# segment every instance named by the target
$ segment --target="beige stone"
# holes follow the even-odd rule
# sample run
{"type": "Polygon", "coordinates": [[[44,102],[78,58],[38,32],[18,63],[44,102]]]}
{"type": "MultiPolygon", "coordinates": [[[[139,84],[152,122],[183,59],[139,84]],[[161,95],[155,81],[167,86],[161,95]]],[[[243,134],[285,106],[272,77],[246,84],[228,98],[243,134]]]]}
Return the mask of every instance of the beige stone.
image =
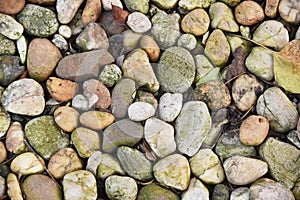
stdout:
{"type": "Polygon", "coordinates": [[[60,106],[62,107],[57,108],[54,113],[54,119],[56,123],[59,127],[65,131],[70,132],[72,132],[79,124],[79,119],[80,113],[75,109],[71,107],[64,106],[60,106]]]}
{"type": "Polygon", "coordinates": [[[7,151],[3,142],[0,141],[0,163],[1,163],[6,160],[7,155],[7,151]]]}
{"type": "Polygon", "coordinates": [[[105,128],[113,123],[115,118],[114,117],[111,113],[99,111],[87,111],[89,112],[85,112],[80,115],[79,120],[81,124],[91,129],[97,130],[101,130],[105,128]]]}
{"type": "Polygon", "coordinates": [[[264,12],[261,6],[256,2],[251,0],[246,0],[248,1],[244,1],[237,5],[235,9],[235,17],[238,23],[239,23],[245,26],[248,26],[256,24],[264,19],[264,12]]]}
{"type": "Polygon", "coordinates": [[[66,80],[54,77],[51,77],[46,81],[47,89],[52,97],[53,98],[58,101],[60,101],[64,102],[69,101],[75,96],[79,89],[79,88],[78,84],[69,80],[66,80]]]}
{"type": "Polygon", "coordinates": [[[82,14],[82,21],[83,25],[86,25],[91,22],[95,22],[100,16],[102,9],[102,7],[101,0],[87,0],[85,7],[82,14]]]}
{"type": "Polygon", "coordinates": [[[181,27],[184,32],[187,33],[193,34],[195,36],[200,36],[206,33],[209,27],[210,23],[210,19],[206,11],[203,9],[198,8],[186,14],[183,18],[181,22],[181,27]]]}

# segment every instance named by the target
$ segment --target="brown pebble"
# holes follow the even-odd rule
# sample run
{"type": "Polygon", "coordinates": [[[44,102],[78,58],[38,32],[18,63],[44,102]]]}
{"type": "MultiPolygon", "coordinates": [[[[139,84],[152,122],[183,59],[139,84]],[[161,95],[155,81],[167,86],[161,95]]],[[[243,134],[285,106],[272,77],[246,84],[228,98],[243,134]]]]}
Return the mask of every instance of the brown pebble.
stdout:
{"type": "Polygon", "coordinates": [[[271,17],[269,18],[273,18],[276,17],[277,13],[278,7],[280,0],[266,0],[265,12],[266,16],[271,17]]]}
{"type": "Polygon", "coordinates": [[[87,0],[85,7],[82,14],[82,22],[84,26],[90,23],[91,22],[96,22],[96,21],[100,16],[102,9],[102,7],[101,0],[87,0]]]}
{"type": "Polygon", "coordinates": [[[13,122],[9,128],[7,132],[6,137],[5,143],[7,150],[15,154],[19,154],[24,152],[28,149],[27,148],[24,141],[25,141],[25,136],[22,125],[18,122],[13,122]]]}
{"type": "Polygon", "coordinates": [[[50,77],[47,81],[46,83],[47,89],[52,97],[54,99],[58,101],[65,102],[71,100],[76,94],[79,90],[79,87],[77,83],[71,81],[58,78],[54,77],[50,77]]]}
{"type": "Polygon", "coordinates": [[[206,11],[203,9],[198,8],[186,14],[183,18],[181,22],[181,27],[184,32],[192,34],[196,36],[200,36],[206,33],[209,27],[210,21],[210,19],[206,11]]]}
{"type": "Polygon", "coordinates": [[[79,120],[81,124],[91,129],[97,130],[101,130],[105,128],[113,123],[115,118],[114,117],[113,115],[107,112],[95,111],[88,111],[86,112],[81,114],[79,120]]]}
{"type": "Polygon", "coordinates": [[[7,151],[3,142],[1,140],[0,142],[0,163],[1,163],[6,160],[7,155],[7,151]]]}
{"type": "Polygon", "coordinates": [[[240,131],[239,136],[242,143],[246,145],[253,145],[255,146],[261,144],[267,136],[269,131],[269,124],[268,120],[264,117],[260,116],[252,115],[243,121],[240,127],[240,131]]]}
{"type": "Polygon", "coordinates": [[[65,131],[70,132],[71,132],[76,128],[77,128],[79,123],[79,119],[80,113],[75,109],[71,107],[66,106],[62,106],[58,108],[57,108],[54,113],[54,119],[56,123],[59,127],[65,131]]]}
{"type": "Polygon", "coordinates": [[[247,0],[249,1],[244,1],[237,5],[235,9],[235,17],[238,23],[239,23],[245,26],[248,26],[256,24],[264,19],[264,12],[262,8],[259,4],[254,1],[253,1],[247,0]]]}
{"type": "Polygon", "coordinates": [[[16,14],[18,13],[24,8],[25,4],[25,0],[1,0],[0,3],[0,13],[9,14],[16,14]]]}
{"type": "Polygon", "coordinates": [[[151,36],[147,35],[143,35],[140,40],[139,42],[140,46],[143,50],[145,50],[149,57],[150,61],[155,62],[158,60],[160,53],[160,48],[156,42],[151,36]]]}

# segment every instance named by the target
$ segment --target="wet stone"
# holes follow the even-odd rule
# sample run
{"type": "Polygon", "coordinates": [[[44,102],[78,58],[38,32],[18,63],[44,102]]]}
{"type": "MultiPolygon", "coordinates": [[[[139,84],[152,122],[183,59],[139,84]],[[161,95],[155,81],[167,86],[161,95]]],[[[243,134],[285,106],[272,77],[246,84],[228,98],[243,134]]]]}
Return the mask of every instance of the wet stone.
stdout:
{"type": "Polygon", "coordinates": [[[160,97],[159,104],[159,115],[161,119],[165,121],[170,122],[174,121],[179,114],[182,108],[183,100],[183,95],[179,93],[175,93],[173,94],[169,93],[165,93],[160,97]]]}
{"type": "Polygon", "coordinates": [[[281,1],[280,1],[278,9],[279,12],[281,17],[287,22],[289,23],[298,24],[300,23],[300,2],[291,0],[283,0],[281,1]]]}
{"type": "Polygon", "coordinates": [[[182,30],[186,33],[189,33],[195,36],[200,36],[206,33],[208,29],[210,24],[210,20],[208,15],[206,11],[203,9],[199,9],[199,8],[190,12],[184,16],[181,22],[181,26],[182,30]]]}
{"type": "Polygon", "coordinates": [[[154,115],[156,110],[155,109],[150,103],[142,102],[133,102],[128,108],[128,114],[129,118],[133,121],[143,121],[153,116],[154,115]]]}
{"type": "Polygon", "coordinates": [[[129,177],[127,177],[114,175],[109,177],[105,180],[105,189],[106,193],[110,199],[131,200],[136,198],[138,191],[137,183],[136,182],[133,178],[129,177]]]}
{"type": "Polygon", "coordinates": [[[13,160],[10,167],[11,167],[12,172],[22,175],[28,175],[37,173],[41,173],[43,172],[45,167],[45,163],[43,159],[41,157],[34,154],[30,152],[27,152],[19,155],[15,158],[13,160]]]}
{"type": "Polygon", "coordinates": [[[3,107],[0,107],[0,138],[4,136],[9,128],[10,126],[11,121],[11,117],[10,117],[9,113],[7,113],[3,107]]]}
{"type": "Polygon", "coordinates": [[[79,118],[80,123],[88,128],[95,130],[100,130],[104,129],[108,126],[112,124],[114,121],[114,116],[111,114],[107,112],[97,111],[88,111],[83,113],[82,113],[79,118]]]}
{"type": "Polygon", "coordinates": [[[56,18],[56,17],[55,13],[51,10],[37,5],[31,4],[27,4],[21,12],[17,16],[18,21],[23,25],[26,32],[31,35],[39,37],[48,37],[52,35],[58,30],[59,24],[56,18]]]}
{"type": "Polygon", "coordinates": [[[98,18],[99,18],[101,14],[102,8],[101,0],[87,0],[85,6],[83,10],[82,17],[82,22],[84,26],[88,25],[89,23],[96,22],[98,18]]]}
{"type": "Polygon", "coordinates": [[[198,199],[198,198],[202,200],[209,200],[209,192],[205,185],[202,183],[201,182],[201,181],[194,178],[193,178],[190,183],[189,187],[182,195],[182,200],[185,200],[198,199]]]}
{"type": "MultiPolygon", "coordinates": [[[[8,14],[10,15],[19,13],[24,7],[25,5],[25,0],[3,0],[2,2],[1,0],[0,11],[1,13],[8,14]]],[[[0,196],[2,196],[1,194],[0,196]]]]}
{"type": "Polygon", "coordinates": [[[146,185],[141,189],[139,191],[137,198],[137,200],[159,200],[163,199],[168,200],[178,200],[181,198],[171,190],[154,183],[150,183],[152,184],[146,185]]]}
{"type": "Polygon", "coordinates": [[[98,78],[102,83],[108,87],[112,87],[120,80],[122,76],[122,72],[120,68],[115,64],[109,64],[111,65],[106,65],[100,73],[99,77],[98,78]]]}
{"type": "Polygon", "coordinates": [[[19,122],[13,122],[10,126],[8,130],[6,136],[5,145],[7,149],[7,150],[15,154],[19,154],[24,152],[28,149],[27,148],[24,142],[25,140],[25,135],[22,126],[19,122]]]}
{"type": "Polygon", "coordinates": [[[147,14],[149,9],[149,1],[147,0],[124,0],[124,2],[129,11],[133,12],[135,11],[140,12],[144,14],[147,14]]]}
{"type": "Polygon", "coordinates": [[[0,55],[11,55],[15,54],[16,50],[16,47],[13,41],[7,38],[1,34],[0,35],[0,55]]]}
{"type": "Polygon", "coordinates": [[[64,24],[68,24],[74,17],[77,11],[81,4],[82,4],[83,0],[58,0],[56,3],[56,8],[58,15],[58,19],[60,23],[64,24]]]}
{"type": "Polygon", "coordinates": [[[112,175],[117,174],[121,175],[125,175],[125,173],[122,168],[118,160],[114,157],[112,155],[103,153],[102,156],[102,158],[97,168],[96,175],[96,177],[103,180],[112,175]]]}
{"type": "Polygon", "coordinates": [[[47,81],[46,83],[47,89],[49,92],[52,98],[53,98],[58,101],[65,102],[71,100],[76,94],[79,90],[79,88],[78,84],[69,80],[66,80],[54,77],[50,77],[47,81]]]}
{"type": "Polygon", "coordinates": [[[20,62],[20,58],[16,56],[4,55],[2,56],[0,56],[0,83],[2,86],[6,86],[13,82],[15,80],[25,71],[25,67],[20,65],[19,62],[20,62]]]}
{"type": "Polygon", "coordinates": [[[129,15],[126,23],[131,29],[131,30],[137,33],[144,33],[150,30],[152,24],[151,23],[147,16],[139,12],[134,12],[130,14],[129,15]]]}
{"type": "Polygon", "coordinates": [[[1,13],[0,14],[0,21],[1,25],[2,23],[6,25],[5,28],[1,28],[0,30],[0,34],[1,34],[12,40],[16,40],[20,38],[22,36],[24,29],[22,25],[9,15],[8,15],[1,13]]]}
{"type": "Polygon", "coordinates": [[[235,17],[238,23],[243,25],[246,26],[250,26],[256,24],[264,19],[264,12],[261,6],[256,2],[251,0],[246,0],[248,1],[244,1],[237,5],[235,9],[235,17]]]}

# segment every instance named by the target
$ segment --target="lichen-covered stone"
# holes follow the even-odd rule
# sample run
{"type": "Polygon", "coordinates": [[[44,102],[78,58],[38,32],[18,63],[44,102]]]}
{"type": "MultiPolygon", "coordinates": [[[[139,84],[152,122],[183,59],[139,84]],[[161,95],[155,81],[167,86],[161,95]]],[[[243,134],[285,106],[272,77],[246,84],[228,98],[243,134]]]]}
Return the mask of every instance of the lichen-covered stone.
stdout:
{"type": "Polygon", "coordinates": [[[96,175],[96,177],[102,180],[103,180],[110,176],[114,174],[125,175],[125,173],[122,168],[118,160],[114,157],[112,155],[103,153],[102,156],[102,158],[97,168],[96,175]]]}
{"type": "Polygon", "coordinates": [[[22,35],[24,30],[23,26],[19,23],[12,17],[9,15],[5,15],[7,14],[0,13],[0,23],[5,25],[6,26],[1,26],[0,33],[1,34],[5,36],[10,39],[15,40],[19,39],[22,35]]]}
{"type": "Polygon", "coordinates": [[[213,3],[217,1],[215,0],[179,0],[179,1],[178,5],[180,10],[184,12],[184,11],[188,11],[192,10],[196,8],[207,8],[213,3]]]}
{"type": "Polygon", "coordinates": [[[109,176],[105,181],[105,189],[106,193],[110,199],[119,200],[131,200],[136,198],[138,191],[137,183],[136,182],[133,178],[129,177],[113,175],[111,176],[109,176]]]}
{"type": "Polygon", "coordinates": [[[16,50],[16,47],[13,41],[7,38],[1,34],[0,35],[0,55],[11,55],[15,54],[16,50]]]}
{"type": "Polygon", "coordinates": [[[171,190],[154,183],[152,183],[150,184],[145,186],[141,189],[140,190],[137,197],[137,200],[162,200],[160,199],[169,200],[180,200],[180,197],[171,190]]]}
{"type": "Polygon", "coordinates": [[[101,72],[98,78],[102,83],[108,87],[112,87],[113,86],[120,80],[122,76],[122,72],[120,68],[115,64],[109,64],[111,65],[106,65],[101,72]]]}
{"type": "Polygon", "coordinates": [[[13,82],[15,80],[25,71],[25,67],[20,65],[19,62],[20,62],[20,58],[16,56],[4,55],[2,56],[0,56],[0,83],[2,86],[6,86],[13,82]]]}
{"type": "Polygon", "coordinates": [[[228,200],[229,198],[229,190],[228,186],[227,186],[223,184],[218,184],[214,187],[212,197],[212,200],[228,200]]]}

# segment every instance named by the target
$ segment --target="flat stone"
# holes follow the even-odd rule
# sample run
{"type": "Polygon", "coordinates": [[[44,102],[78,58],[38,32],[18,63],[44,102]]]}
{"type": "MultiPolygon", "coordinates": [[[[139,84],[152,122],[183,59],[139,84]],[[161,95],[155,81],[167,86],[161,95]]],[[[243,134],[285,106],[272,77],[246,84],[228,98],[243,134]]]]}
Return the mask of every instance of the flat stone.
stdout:
{"type": "Polygon", "coordinates": [[[18,21],[22,24],[24,28],[27,33],[33,36],[42,37],[48,37],[52,35],[58,30],[59,24],[56,17],[55,13],[51,10],[37,5],[31,4],[27,4],[24,8],[17,16],[18,21]]]}
{"type": "Polygon", "coordinates": [[[233,32],[237,32],[239,31],[239,27],[234,18],[234,16],[232,10],[225,4],[221,2],[217,2],[212,4],[209,9],[209,14],[211,21],[211,27],[215,29],[220,29],[223,31],[233,32]]]}
{"type": "Polygon", "coordinates": [[[182,109],[180,113],[175,122],[176,139],[177,147],[180,152],[189,155],[187,156],[192,156],[198,151],[202,144],[211,127],[211,119],[210,114],[207,107],[205,103],[200,101],[189,101],[184,104],[182,109]]]}
{"type": "Polygon", "coordinates": [[[1,13],[6,14],[12,15],[15,14],[19,13],[24,7],[25,5],[25,0],[3,0],[2,2],[1,0],[0,11],[1,13]]]}
{"type": "Polygon", "coordinates": [[[52,176],[57,179],[62,179],[64,175],[65,175],[71,172],[76,171],[83,168],[83,163],[76,152],[76,151],[71,148],[63,148],[54,154],[50,159],[48,163],[48,169],[52,176]]]}
{"type": "Polygon", "coordinates": [[[79,119],[80,113],[75,109],[73,107],[61,106],[62,107],[58,107],[54,112],[54,119],[56,123],[59,127],[65,131],[70,132],[72,132],[79,124],[79,119]]]}
{"type": "Polygon", "coordinates": [[[15,80],[25,71],[25,67],[20,65],[19,62],[20,62],[20,58],[16,56],[4,55],[2,56],[0,56],[0,73],[1,71],[0,78],[0,83],[2,86],[6,86],[13,82],[15,80]]]}
{"type": "Polygon", "coordinates": [[[143,102],[133,102],[128,108],[128,114],[129,118],[133,121],[143,121],[153,116],[154,116],[155,112],[155,108],[149,103],[143,102]]]}
{"type": "Polygon", "coordinates": [[[69,80],[66,80],[54,77],[50,77],[47,81],[46,83],[47,89],[49,92],[52,98],[58,101],[64,102],[69,101],[74,97],[79,90],[79,88],[78,84],[69,80]]]}
{"type": "Polygon", "coordinates": [[[14,158],[10,166],[12,171],[13,172],[17,174],[24,175],[28,175],[37,173],[41,173],[44,171],[45,167],[45,163],[43,159],[41,157],[30,152],[26,152],[26,153],[21,154],[14,158]]]}
{"type": "Polygon", "coordinates": [[[270,137],[260,146],[259,153],[260,157],[268,164],[271,176],[277,181],[285,186],[290,189],[293,187],[297,180],[299,175],[300,160],[298,159],[300,152],[297,148],[287,143],[282,142],[270,137]]]}
{"type": "Polygon", "coordinates": [[[159,63],[157,67],[157,73],[159,82],[163,91],[173,93],[182,93],[186,91],[192,84],[195,77],[195,63],[191,53],[187,50],[181,47],[171,47],[166,49],[160,58],[159,63]]]}
{"type": "Polygon", "coordinates": [[[7,193],[8,197],[10,197],[12,199],[23,199],[22,191],[21,190],[20,184],[16,175],[12,173],[9,173],[7,177],[7,181],[6,179],[7,185],[7,193]]]}
{"type": "Polygon", "coordinates": [[[153,183],[146,185],[140,189],[137,198],[137,200],[143,200],[147,199],[158,200],[162,199],[167,200],[180,200],[180,197],[171,190],[154,183],[153,183]]]}
{"type": "Polygon", "coordinates": [[[57,0],[56,3],[56,8],[58,15],[58,19],[60,23],[64,24],[68,24],[74,17],[79,8],[83,1],[84,0],[57,0]]]}
{"type": "Polygon", "coordinates": [[[94,22],[92,22],[87,25],[86,25],[84,29],[76,39],[76,45],[83,51],[89,51],[98,49],[102,49],[107,50],[109,46],[109,44],[107,36],[105,30],[98,24],[94,22]]]}
{"type": "Polygon", "coordinates": [[[266,90],[265,91],[259,98],[257,102],[256,108],[257,114],[265,117],[269,120],[271,129],[278,132],[286,132],[296,127],[298,121],[299,115],[296,109],[292,103],[288,98],[279,88],[275,87],[271,87],[266,90]]]}
{"type": "Polygon", "coordinates": [[[121,78],[122,76],[122,72],[120,68],[115,64],[109,64],[111,65],[106,65],[100,73],[99,77],[98,78],[105,86],[110,87],[114,86],[121,78]]]}
{"type": "Polygon", "coordinates": [[[101,49],[100,50],[96,50],[82,53],[73,54],[65,57],[60,60],[56,69],[56,74],[60,77],[65,79],[81,81],[85,79],[92,78],[97,78],[99,74],[100,68],[104,66],[113,62],[114,62],[114,58],[112,56],[108,51],[101,49]]]}
{"type": "Polygon", "coordinates": [[[184,11],[188,11],[192,10],[196,8],[207,8],[213,3],[217,1],[213,0],[179,0],[178,7],[179,5],[180,10],[184,11]]]}
{"type": "Polygon", "coordinates": [[[98,133],[94,131],[83,127],[78,127],[80,128],[77,128],[73,131],[71,136],[71,140],[75,147],[78,153],[81,158],[86,158],[90,157],[93,153],[94,152],[100,150],[100,147],[101,141],[99,133],[98,133]]]}
{"type": "Polygon", "coordinates": [[[1,163],[6,160],[7,156],[7,151],[5,146],[3,142],[0,141],[0,163],[1,163]]]}
{"type": "Polygon", "coordinates": [[[300,22],[300,2],[296,1],[288,0],[283,0],[281,1],[280,1],[278,9],[280,15],[284,20],[285,21],[289,23],[295,24],[299,24],[300,22]]]}
{"type": "Polygon", "coordinates": [[[153,171],[155,178],[158,182],[168,186],[182,191],[187,189],[188,186],[190,181],[190,168],[188,160],[183,156],[178,154],[174,154],[166,157],[160,160],[154,165],[153,170],[153,171]]]}
{"type": "Polygon", "coordinates": [[[182,195],[182,200],[185,200],[198,199],[198,198],[202,200],[209,200],[209,192],[205,185],[201,183],[201,181],[197,179],[193,178],[190,183],[189,187],[182,195]]]}
{"type": "Polygon", "coordinates": [[[102,180],[103,180],[112,175],[117,174],[121,175],[125,175],[125,173],[122,168],[118,160],[114,157],[112,155],[103,153],[102,156],[102,158],[97,168],[96,177],[102,180]]]}
{"type": "Polygon", "coordinates": [[[97,199],[97,187],[96,180],[94,176],[91,172],[84,170],[79,170],[77,171],[71,172],[65,175],[62,182],[63,186],[64,198],[66,200],[73,200],[92,199],[97,199]]]}
{"type": "Polygon", "coordinates": [[[131,29],[131,30],[137,33],[144,33],[150,30],[152,25],[149,19],[145,14],[138,12],[134,12],[130,14],[129,13],[128,18],[126,23],[131,29]]]}
{"type": "Polygon", "coordinates": [[[27,149],[27,148],[24,142],[25,142],[25,136],[22,125],[18,122],[13,122],[10,126],[7,132],[6,136],[5,145],[8,151],[13,152],[11,153],[17,154],[24,153],[27,149]]]}
{"type": "Polygon", "coordinates": [[[265,11],[266,16],[270,17],[271,18],[275,18],[277,14],[279,4],[280,0],[266,0],[265,11]]]}
{"type": "Polygon", "coordinates": [[[156,42],[153,38],[152,36],[147,35],[143,35],[139,41],[139,44],[142,49],[147,53],[149,58],[151,62],[157,62],[158,58],[159,60],[160,52],[160,48],[156,42]]]}
{"type": "Polygon", "coordinates": [[[187,33],[193,34],[195,36],[200,36],[206,33],[208,29],[210,24],[210,20],[207,12],[203,9],[198,8],[186,14],[183,18],[181,22],[181,27],[184,32],[187,33]]]}
{"type": "Polygon", "coordinates": [[[80,123],[86,127],[95,130],[102,130],[104,129],[113,123],[115,118],[114,117],[113,115],[107,112],[97,111],[89,111],[82,113],[79,118],[80,123]]]}
{"type": "Polygon", "coordinates": [[[82,22],[84,26],[88,25],[89,23],[96,22],[98,18],[99,18],[101,14],[102,8],[101,0],[87,0],[85,6],[83,10],[82,17],[82,22]]]}
{"type": "Polygon", "coordinates": [[[122,9],[123,9],[123,5],[121,1],[119,0],[102,0],[102,4],[104,9],[105,10],[109,11],[112,10],[112,5],[116,6],[122,9]]]}
{"type": "Polygon", "coordinates": [[[165,121],[170,122],[174,121],[179,114],[182,108],[183,100],[183,95],[180,93],[170,94],[172,93],[165,93],[160,97],[159,104],[159,115],[161,119],[165,121]]]}
{"type": "Polygon", "coordinates": [[[0,35],[0,55],[14,55],[16,51],[16,47],[13,41],[9,39],[1,34],[0,35]]]}
{"type": "Polygon", "coordinates": [[[5,110],[3,107],[0,107],[0,138],[4,136],[7,132],[10,126],[11,121],[11,117],[10,116],[5,110]]]}
{"type": "Polygon", "coordinates": [[[138,191],[137,183],[136,182],[133,178],[129,177],[120,176],[114,175],[110,176],[105,180],[105,191],[109,198],[112,199],[116,199],[131,200],[136,198],[138,191]]]}
{"type": "Polygon", "coordinates": [[[194,156],[189,159],[189,161],[192,173],[198,178],[202,181],[208,184],[216,184],[220,183],[224,180],[225,176],[221,163],[217,155],[210,149],[200,149],[194,156]]]}
{"type": "Polygon", "coordinates": [[[24,29],[22,25],[9,15],[8,15],[1,13],[0,14],[0,23],[5,25],[5,28],[1,28],[0,33],[1,34],[5,36],[10,39],[15,40],[19,39],[22,36],[24,29]]]}
{"type": "Polygon", "coordinates": [[[58,48],[46,38],[42,39],[38,38],[35,38],[35,39],[31,41],[28,48],[27,59],[27,67],[30,77],[40,82],[41,82],[45,80],[51,75],[55,68],[58,62],[62,57],[62,56],[58,48]]]}
{"type": "Polygon", "coordinates": [[[149,4],[148,0],[124,0],[124,2],[127,8],[130,12],[134,12],[135,11],[140,12],[144,14],[147,14],[149,9],[149,4]]]}
{"type": "Polygon", "coordinates": [[[27,55],[28,43],[26,38],[22,35],[16,42],[17,48],[20,58],[21,63],[24,64],[25,64],[27,55]]]}
{"type": "Polygon", "coordinates": [[[214,187],[212,197],[212,200],[224,200],[224,199],[228,200],[229,198],[229,190],[228,186],[227,186],[223,184],[218,184],[214,187]]]}
{"type": "Polygon", "coordinates": [[[234,189],[231,194],[230,196],[230,200],[250,200],[250,189],[247,187],[241,187],[234,189]]]}
{"type": "Polygon", "coordinates": [[[235,17],[238,23],[243,25],[246,26],[250,26],[258,23],[264,19],[264,11],[260,5],[256,2],[251,0],[247,0],[242,2],[235,7],[235,17]]]}
{"type": "Polygon", "coordinates": [[[40,115],[43,111],[45,106],[44,92],[42,86],[37,82],[35,80],[26,78],[27,79],[23,79],[15,81],[8,86],[3,93],[2,100],[2,104],[5,110],[12,113],[25,115],[32,116],[40,115]]]}

